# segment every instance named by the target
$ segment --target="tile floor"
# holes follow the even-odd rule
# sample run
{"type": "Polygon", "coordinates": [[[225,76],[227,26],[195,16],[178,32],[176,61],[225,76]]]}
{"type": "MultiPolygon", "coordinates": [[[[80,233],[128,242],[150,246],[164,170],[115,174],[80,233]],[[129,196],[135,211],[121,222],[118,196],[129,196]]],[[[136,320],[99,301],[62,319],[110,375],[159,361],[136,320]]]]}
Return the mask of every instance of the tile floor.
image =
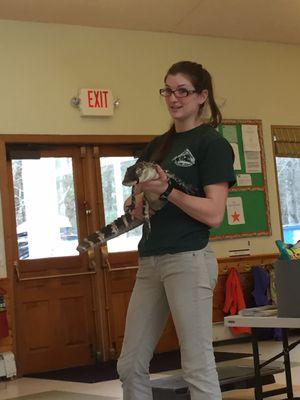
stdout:
{"type": "MultiPolygon", "coordinates": [[[[0,382],[0,399],[4,400],[36,393],[50,391],[60,391],[77,393],[103,396],[105,400],[122,399],[122,392],[120,383],[118,380],[102,382],[91,384],[76,383],[70,382],[49,380],[45,380],[29,378],[21,378],[6,382],[0,382]]],[[[292,373],[294,393],[300,397],[300,345],[291,351],[290,355],[292,367],[292,373]]],[[[261,359],[271,356],[281,351],[281,343],[274,341],[265,341],[260,343],[260,349],[261,359]]],[[[227,392],[223,393],[223,399],[230,400],[250,400],[254,399],[253,390],[242,390],[227,392]]],[[[241,344],[235,344],[219,346],[215,350],[220,351],[245,352],[248,353],[252,352],[251,343],[243,343],[241,344]]],[[[283,373],[275,375],[277,385],[281,385],[285,383],[285,378],[283,373]]],[[[153,374],[151,378],[159,378],[174,374],[174,370],[162,373],[153,374]]],[[[271,399],[281,399],[285,396],[278,396],[271,399]]],[[[300,338],[295,337],[290,340],[299,339],[300,338]]]]}

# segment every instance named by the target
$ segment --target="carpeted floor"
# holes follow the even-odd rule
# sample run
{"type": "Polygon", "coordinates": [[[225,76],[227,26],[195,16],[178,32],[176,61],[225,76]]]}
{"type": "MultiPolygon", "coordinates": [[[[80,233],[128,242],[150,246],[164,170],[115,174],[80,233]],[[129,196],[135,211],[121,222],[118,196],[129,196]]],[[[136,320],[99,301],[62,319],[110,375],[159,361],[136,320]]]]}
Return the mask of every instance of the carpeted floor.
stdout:
{"type": "MultiPolygon", "coordinates": [[[[65,369],[25,375],[27,377],[31,377],[45,379],[77,382],[88,383],[93,383],[111,380],[118,379],[116,368],[116,361],[113,360],[92,365],[65,369]]],[[[170,352],[155,354],[150,365],[150,372],[154,373],[172,370],[180,369],[181,365],[180,354],[178,350],[170,352]]],[[[216,362],[226,361],[241,358],[250,357],[253,355],[248,353],[215,352],[216,362]]]]}
{"type": "Polygon", "coordinates": [[[60,391],[46,391],[48,392],[43,392],[19,397],[10,399],[11,400],[118,400],[115,398],[106,396],[102,396],[85,394],[68,392],[60,391]]]}

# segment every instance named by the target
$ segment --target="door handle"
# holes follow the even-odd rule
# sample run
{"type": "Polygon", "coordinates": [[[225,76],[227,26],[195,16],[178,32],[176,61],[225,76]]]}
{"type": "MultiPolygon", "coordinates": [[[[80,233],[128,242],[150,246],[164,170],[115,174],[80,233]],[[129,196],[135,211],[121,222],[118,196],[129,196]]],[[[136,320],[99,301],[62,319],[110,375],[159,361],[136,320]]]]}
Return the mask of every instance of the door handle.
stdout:
{"type": "Polygon", "coordinates": [[[15,260],[14,265],[18,281],[31,281],[36,280],[49,279],[67,277],[72,277],[86,275],[95,275],[97,271],[88,271],[73,273],[60,274],[44,275],[32,277],[27,277],[25,278],[21,276],[21,274],[17,260],[16,262],[15,260]]]}

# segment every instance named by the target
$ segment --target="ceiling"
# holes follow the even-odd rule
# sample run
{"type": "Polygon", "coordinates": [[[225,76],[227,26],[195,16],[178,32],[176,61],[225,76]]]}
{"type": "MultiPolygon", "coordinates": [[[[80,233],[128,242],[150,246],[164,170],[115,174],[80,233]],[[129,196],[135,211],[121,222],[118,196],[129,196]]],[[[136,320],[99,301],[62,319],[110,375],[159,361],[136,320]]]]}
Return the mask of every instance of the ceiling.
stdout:
{"type": "Polygon", "coordinates": [[[300,0],[0,0],[0,19],[66,24],[96,27],[162,32],[241,39],[245,40],[273,42],[300,45],[300,0]]]}

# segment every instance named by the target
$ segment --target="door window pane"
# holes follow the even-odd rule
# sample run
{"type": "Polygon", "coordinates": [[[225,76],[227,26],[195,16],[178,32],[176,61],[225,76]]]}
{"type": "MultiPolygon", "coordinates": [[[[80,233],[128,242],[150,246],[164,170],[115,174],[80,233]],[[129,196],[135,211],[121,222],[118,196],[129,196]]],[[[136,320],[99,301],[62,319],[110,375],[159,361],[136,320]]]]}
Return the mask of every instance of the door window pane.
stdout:
{"type": "Polygon", "coordinates": [[[36,160],[12,160],[15,207],[17,231],[19,259],[30,259],[54,257],[77,255],[76,247],[78,243],[76,213],[73,177],[72,158],[64,157],[58,158],[43,158],[36,160]]]}
{"type": "MultiPolygon", "coordinates": [[[[100,157],[100,164],[102,180],[102,189],[104,202],[105,224],[108,224],[118,217],[125,213],[123,207],[125,201],[131,194],[131,188],[122,185],[122,181],[127,168],[135,163],[136,159],[133,157],[100,157]]],[[[141,226],[107,242],[108,252],[117,252],[137,250],[137,246],[142,234],[142,228],[141,226]]]]}
{"type": "Polygon", "coordinates": [[[283,232],[284,242],[293,244],[300,240],[300,158],[276,157],[276,164],[277,168],[279,192],[283,232]]]}

